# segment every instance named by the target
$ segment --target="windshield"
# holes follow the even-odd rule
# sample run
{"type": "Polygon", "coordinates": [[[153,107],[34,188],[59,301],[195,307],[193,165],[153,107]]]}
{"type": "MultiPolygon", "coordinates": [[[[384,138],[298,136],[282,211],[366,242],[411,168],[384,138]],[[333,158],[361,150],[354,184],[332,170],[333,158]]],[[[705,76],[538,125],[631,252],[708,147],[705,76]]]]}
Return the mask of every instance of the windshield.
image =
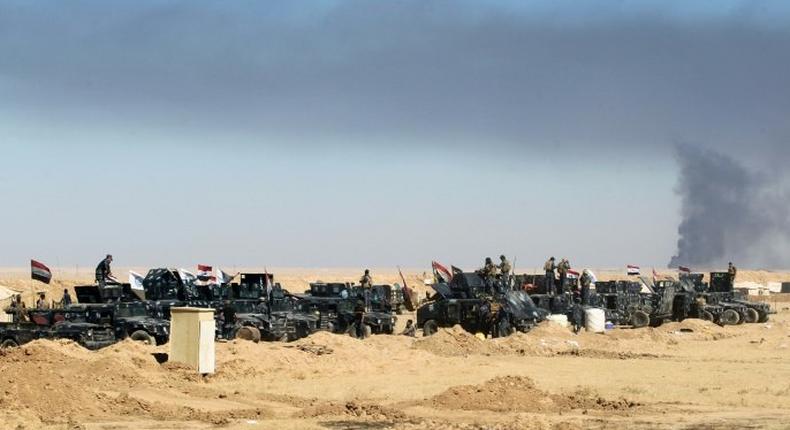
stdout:
{"type": "Polygon", "coordinates": [[[119,305],[117,312],[117,316],[122,318],[135,317],[143,317],[148,316],[148,312],[146,306],[141,303],[139,304],[131,304],[119,305]]]}

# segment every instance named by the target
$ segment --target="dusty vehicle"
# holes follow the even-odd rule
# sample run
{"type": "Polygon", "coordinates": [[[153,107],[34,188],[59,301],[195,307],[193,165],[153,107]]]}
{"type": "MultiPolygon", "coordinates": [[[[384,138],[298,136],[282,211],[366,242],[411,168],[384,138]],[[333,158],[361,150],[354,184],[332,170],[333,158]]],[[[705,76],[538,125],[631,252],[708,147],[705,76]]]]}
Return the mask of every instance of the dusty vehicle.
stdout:
{"type": "Polygon", "coordinates": [[[304,313],[318,317],[320,329],[336,333],[347,333],[353,336],[366,337],[372,334],[392,334],[396,320],[390,302],[391,290],[386,286],[378,285],[366,288],[345,283],[331,283],[318,282],[310,284],[310,289],[298,297],[298,307],[304,313]],[[362,327],[357,327],[360,314],[362,318],[362,327]]]}
{"type": "Polygon", "coordinates": [[[766,322],[772,312],[768,304],[749,301],[742,294],[735,290],[729,273],[723,272],[710,272],[710,283],[703,282],[703,273],[682,274],[678,282],[679,292],[675,300],[674,308],[675,320],[681,320],[688,317],[693,317],[708,320],[720,325],[733,325],[747,323],[766,322]]]}
{"type": "Polygon", "coordinates": [[[673,319],[673,306],[675,299],[677,286],[670,283],[654,283],[652,279],[641,277],[640,282],[632,281],[609,281],[597,282],[595,286],[595,292],[591,294],[590,299],[591,304],[604,309],[607,320],[619,325],[630,325],[634,328],[660,325],[667,320],[673,319]]]}
{"type": "Polygon", "coordinates": [[[506,285],[496,285],[500,280],[485,279],[476,273],[455,273],[449,283],[437,283],[432,286],[436,293],[432,296],[431,300],[419,307],[417,311],[417,326],[422,327],[424,336],[429,336],[435,333],[439,327],[450,327],[458,324],[468,332],[489,334],[493,337],[504,337],[516,331],[525,332],[548,316],[549,312],[536,306],[525,291],[512,291],[506,285]]]}
{"type": "Polygon", "coordinates": [[[37,339],[70,339],[88,349],[99,349],[111,345],[117,341],[112,327],[107,325],[94,324],[80,321],[68,312],[54,313],[47,310],[30,310],[28,314],[28,321],[5,323],[0,323],[0,345],[4,348],[15,347],[37,339]]]}

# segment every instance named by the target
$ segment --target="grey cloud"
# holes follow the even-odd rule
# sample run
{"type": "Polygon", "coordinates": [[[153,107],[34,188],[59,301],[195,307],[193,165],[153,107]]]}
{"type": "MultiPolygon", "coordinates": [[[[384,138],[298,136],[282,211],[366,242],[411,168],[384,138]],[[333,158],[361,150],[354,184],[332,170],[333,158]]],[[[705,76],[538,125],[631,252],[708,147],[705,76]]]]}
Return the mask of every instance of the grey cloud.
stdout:
{"type": "Polygon", "coordinates": [[[103,112],[108,121],[154,123],[170,126],[263,133],[319,143],[326,136],[361,141],[384,137],[396,140],[466,144],[481,142],[531,147],[553,145],[570,150],[590,146],[644,153],[677,139],[709,142],[742,153],[742,141],[770,150],[790,140],[790,29],[754,19],[754,8],[747,7],[727,18],[686,22],[660,12],[620,13],[617,8],[600,8],[590,20],[560,19],[562,10],[530,14],[515,8],[474,3],[408,1],[404,2],[345,2],[317,7],[267,2],[266,6],[224,7],[206,1],[115,8],[102,3],[86,3],[74,8],[4,7],[0,39],[0,76],[15,82],[10,102],[33,106],[34,111],[58,110],[58,115],[79,115],[82,110],[103,112]]]}

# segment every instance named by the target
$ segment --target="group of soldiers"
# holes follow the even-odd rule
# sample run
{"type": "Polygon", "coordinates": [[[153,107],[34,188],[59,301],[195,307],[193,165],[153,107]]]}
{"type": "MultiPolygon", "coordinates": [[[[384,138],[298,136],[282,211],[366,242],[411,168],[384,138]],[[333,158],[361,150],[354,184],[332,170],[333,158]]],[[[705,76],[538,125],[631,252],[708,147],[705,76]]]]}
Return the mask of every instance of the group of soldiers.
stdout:
{"type": "Polygon", "coordinates": [[[485,278],[507,277],[511,275],[512,269],[512,265],[508,260],[505,255],[500,255],[500,265],[495,265],[490,257],[486,257],[485,262],[482,268],[478,270],[478,273],[485,278]]]}

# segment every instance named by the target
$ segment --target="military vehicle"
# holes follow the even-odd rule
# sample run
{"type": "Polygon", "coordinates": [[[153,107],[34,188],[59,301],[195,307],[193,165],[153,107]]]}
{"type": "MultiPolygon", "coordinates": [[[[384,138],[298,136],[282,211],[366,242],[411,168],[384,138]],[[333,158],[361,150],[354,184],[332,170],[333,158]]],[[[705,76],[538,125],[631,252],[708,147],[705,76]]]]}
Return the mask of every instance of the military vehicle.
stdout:
{"type": "Polygon", "coordinates": [[[159,268],[150,270],[143,281],[146,298],[154,300],[164,318],[170,319],[170,308],[188,306],[215,309],[216,337],[222,339],[241,338],[256,341],[262,340],[273,341],[277,340],[290,341],[304,337],[317,330],[317,318],[309,315],[302,315],[295,309],[291,295],[274,282],[273,275],[268,273],[239,273],[239,282],[222,285],[200,285],[188,277],[187,280],[179,270],[159,268]],[[233,321],[226,321],[226,315],[235,317],[233,321]]]}
{"type": "Polygon", "coordinates": [[[424,336],[435,334],[439,327],[449,327],[459,325],[469,332],[489,334],[493,337],[504,337],[516,331],[525,332],[547,317],[549,312],[536,306],[525,291],[513,290],[499,279],[487,279],[476,273],[456,272],[450,281],[433,284],[434,294],[429,301],[417,309],[417,326],[422,327],[424,336]]]}
{"type": "Polygon", "coordinates": [[[393,314],[390,300],[392,288],[388,285],[375,285],[369,288],[365,288],[348,283],[334,283],[316,282],[310,284],[310,289],[298,297],[298,307],[305,313],[314,315],[319,318],[319,329],[337,333],[347,333],[356,337],[366,337],[372,334],[393,334],[396,318],[393,314]],[[358,314],[362,315],[362,327],[358,327],[358,314]]]}
{"type": "Polygon", "coordinates": [[[595,292],[590,295],[590,304],[604,309],[607,320],[619,325],[630,325],[635,328],[661,325],[664,321],[673,319],[673,307],[677,287],[673,284],[655,284],[650,278],[642,277],[639,282],[633,281],[600,281],[595,283],[595,292]]]}
{"type": "Polygon", "coordinates": [[[4,322],[0,324],[0,346],[6,348],[19,346],[37,339],[70,339],[88,349],[99,349],[113,344],[117,340],[112,326],[89,323],[81,321],[68,311],[56,313],[48,310],[28,310],[27,315],[27,321],[4,322]]]}
{"type": "Polygon", "coordinates": [[[675,300],[674,311],[677,321],[689,317],[693,317],[708,320],[720,325],[733,325],[747,323],[767,322],[772,311],[767,303],[753,302],[745,298],[743,294],[734,289],[730,274],[726,272],[711,272],[709,276],[710,282],[703,282],[704,275],[700,273],[681,274],[679,282],[679,293],[675,300]]]}

